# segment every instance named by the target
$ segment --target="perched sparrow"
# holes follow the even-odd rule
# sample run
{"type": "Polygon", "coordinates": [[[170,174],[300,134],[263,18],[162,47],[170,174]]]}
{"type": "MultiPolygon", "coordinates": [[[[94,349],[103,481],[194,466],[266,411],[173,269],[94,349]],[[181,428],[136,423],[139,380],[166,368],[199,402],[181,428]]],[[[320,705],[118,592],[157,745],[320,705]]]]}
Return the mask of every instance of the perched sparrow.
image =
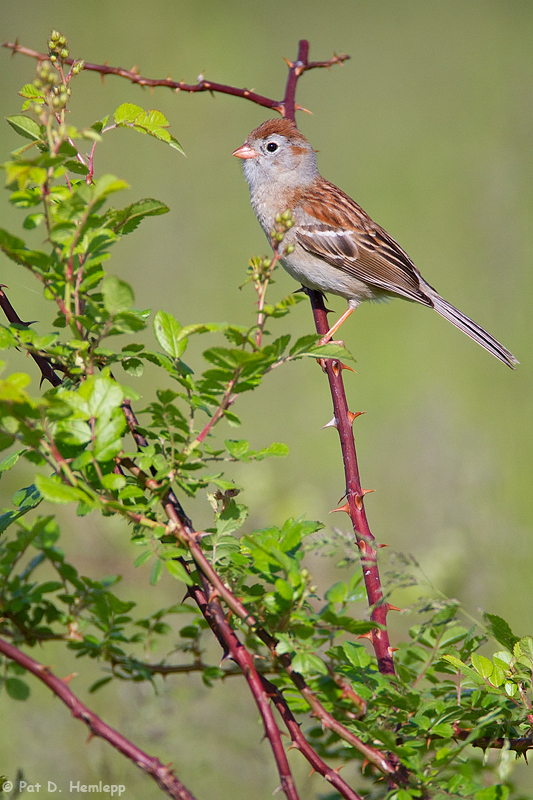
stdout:
{"type": "Polygon", "coordinates": [[[294,223],[283,238],[283,247],[293,245],[295,249],[281,258],[281,263],[288,273],[307,288],[347,298],[348,309],[320,342],[325,343],[363,300],[378,300],[397,296],[431,307],[512,369],[518,362],[512,354],[488,333],[441,297],[423,278],[409,257],[389,234],[374,222],[358,204],[319,174],[314,150],[292,121],[285,119],[268,120],[251,132],[244,144],[232,153],[243,160],[244,174],[250,188],[252,207],[269,240],[276,224],[276,216],[288,210],[292,212],[294,223]]]}

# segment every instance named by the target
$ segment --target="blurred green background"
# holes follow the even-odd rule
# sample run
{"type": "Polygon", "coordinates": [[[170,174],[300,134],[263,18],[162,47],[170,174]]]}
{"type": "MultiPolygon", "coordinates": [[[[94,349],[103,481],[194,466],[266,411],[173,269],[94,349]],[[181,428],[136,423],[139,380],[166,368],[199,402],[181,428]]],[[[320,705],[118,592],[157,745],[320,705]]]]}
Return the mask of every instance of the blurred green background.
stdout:
{"type": "MultiPolygon", "coordinates": [[[[310,39],[310,59],[325,59],[342,50],[353,57],[344,67],[307,73],[299,83],[297,102],[314,112],[297,120],[316,149],[322,174],[348,192],[403,245],[431,285],[510,348],[522,363],[514,374],[437,315],[407,302],[362,306],[343,329],[343,338],[357,358],[357,374],[345,373],[350,409],[368,412],[354,423],[363,485],[376,490],[366,501],[374,536],[393,550],[412,553],[438,588],[476,613],[479,608],[504,616],[519,636],[533,632],[533,517],[532,335],[531,331],[532,259],[533,5],[516,0],[422,0],[257,2],[160,0],[69,3],[3,0],[0,38],[43,51],[51,27],[67,35],[74,58],[138,69],[142,75],[195,82],[198,75],[281,99],[287,75],[283,57],[295,58],[300,37],[310,39]]],[[[252,289],[240,289],[250,255],[268,253],[268,246],[250,208],[247,187],[232,151],[270,113],[236,97],[149,92],[118,78],[85,73],[73,84],[72,123],[83,128],[127,101],[164,111],[187,154],[186,159],[154,140],[123,130],[112,132],[97,150],[96,173],[113,172],[132,185],[117,203],[153,196],[171,206],[171,214],[148,221],[116,248],[108,270],[133,284],[138,307],[169,310],[184,324],[209,320],[249,324],[253,313],[252,289]]],[[[161,681],[156,699],[149,685],[110,685],[87,701],[104,718],[164,762],[172,761],[179,776],[198,797],[269,798],[278,783],[252,701],[236,679],[206,691],[197,675],[161,681]]],[[[327,517],[343,492],[342,466],[336,432],[320,428],[333,416],[326,380],[314,362],[307,360],[273,372],[259,393],[242,397],[236,410],[243,419],[242,431],[222,430],[223,436],[248,438],[254,447],[282,440],[290,445],[290,457],[232,471],[252,509],[247,530],[302,515],[345,527],[345,519],[327,517]]],[[[21,765],[29,782],[52,780],[68,792],[68,781],[125,783],[127,798],[160,797],[156,785],[99,740],[84,745],[85,731],[49,692],[32,681],[33,700],[24,704],[1,698],[0,772],[11,777],[21,765]]],[[[136,595],[143,613],[176,601],[176,583],[164,578],[156,590],[148,590],[146,571],[134,572],[127,528],[92,515],[79,521],[67,510],[60,515],[71,557],[82,572],[94,578],[125,571],[120,597],[136,595]]],[[[30,275],[0,255],[0,278],[20,316],[48,332],[53,312],[30,275]]],[[[34,77],[35,61],[2,50],[0,91],[2,116],[20,112],[19,88],[34,77]]],[[[278,336],[287,327],[296,337],[314,329],[309,306],[301,302],[287,321],[272,322],[270,329],[278,336]]],[[[303,797],[316,797],[328,788],[293,752],[303,797]]],[[[64,675],[83,665],[49,646],[34,655],[64,675]]],[[[98,672],[84,668],[70,686],[84,699],[98,672]]],[[[1,159],[21,143],[6,123],[0,127],[1,159]]],[[[186,507],[198,527],[209,524],[208,508],[203,498],[186,507]]],[[[22,215],[4,204],[2,226],[19,234],[22,215]]],[[[320,586],[335,579],[330,562],[311,563],[320,586]]],[[[297,288],[287,274],[277,273],[272,298],[297,288]]],[[[393,643],[414,619],[397,615],[390,620],[393,643]]],[[[0,505],[7,505],[16,486],[12,474],[2,480],[0,505]]],[[[147,371],[138,386],[144,401],[152,397],[154,373],[147,371]]],[[[9,365],[32,372],[35,392],[39,379],[32,365],[13,354],[9,365]]],[[[192,345],[189,364],[210,344],[205,337],[192,345]]],[[[328,306],[341,313],[345,302],[331,297],[328,306]]]]}

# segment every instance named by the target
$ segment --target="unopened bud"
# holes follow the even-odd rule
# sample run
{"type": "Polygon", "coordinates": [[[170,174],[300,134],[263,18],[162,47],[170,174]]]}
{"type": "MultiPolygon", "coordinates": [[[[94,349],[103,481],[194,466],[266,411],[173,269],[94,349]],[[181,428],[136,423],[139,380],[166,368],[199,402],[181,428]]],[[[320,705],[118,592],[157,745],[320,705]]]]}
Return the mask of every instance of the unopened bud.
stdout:
{"type": "Polygon", "coordinates": [[[291,244],[287,246],[285,252],[287,255],[293,252],[295,248],[296,247],[292,244],[291,244]]]}

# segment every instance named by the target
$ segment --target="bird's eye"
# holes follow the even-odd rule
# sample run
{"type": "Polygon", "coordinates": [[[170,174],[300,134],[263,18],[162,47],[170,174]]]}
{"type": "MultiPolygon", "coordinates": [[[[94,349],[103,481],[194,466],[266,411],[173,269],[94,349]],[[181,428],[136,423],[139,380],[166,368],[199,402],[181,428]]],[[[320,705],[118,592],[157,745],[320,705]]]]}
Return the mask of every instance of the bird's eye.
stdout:
{"type": "Polygon", "coordinates": [[[271,153],[275,152],[278,148],[278,144],[274,142],[269,142],[266,147],[267,151],[271,153]]]}

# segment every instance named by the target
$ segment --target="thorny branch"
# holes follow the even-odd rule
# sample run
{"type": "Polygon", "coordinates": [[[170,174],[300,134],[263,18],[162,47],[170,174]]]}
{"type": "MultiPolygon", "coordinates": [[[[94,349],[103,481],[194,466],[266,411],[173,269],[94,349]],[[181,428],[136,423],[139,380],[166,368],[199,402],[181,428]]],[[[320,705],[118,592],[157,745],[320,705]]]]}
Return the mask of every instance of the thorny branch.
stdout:
{"type": "MultiPolygon", "coordinates": [[[[196,93],[206,92],[227,94],[249,100],[255,104],[277,111],[283,116],[294,118],[294,110],[305,110],[300,107],[294,105],[294,92],[296,85],[296,81],[304,72],[318,68],[329,68],[336,64],[342,64],[351,57],[341,53],[326,61],[307,62],[307,57],[294,63],[288,62],[291,72],[294,76],[293,83],[294,88],[287,92],[284,101],[278,101],[265,97],[245,88],[240,88],[211,81],[206,81],[203,75],[198,76],[197,84],[187,84],[182,81],[173,81],[168,77],[164,79],[153,79],[144,77],[140,75],[136,66],[129,70],[119,67],[114,67],[84,62],[83,70],[96,72],[103,76],[114,75],[125,78],[135,84],[152,88],[159,87],[169,88],[177,92],[196,93]]],[[[17,42],[3,42],[2,46],[11,50],[13,54],[20,53],[41,61],[48,59],[48,55],[21,45],[17,42]]],[[[65,64],[73,65],[74,60],[66,57],[65,64]]]]}
{"type": "Polygon", "coordinates": [[[91,735],[105,739],[118,751],[127,757],[134,763],[153,778],[165,793],[176,800],[195,800],[195,798],[173,773],[169,765],[164,765],[156,758],[148,755],[137,747],[115,730],[102,721],[97,715],[85,706],[69,688],[66,681],[53,674],[49,668],[36,661],[10,643],[0,639],[0,652],[23,667],[34,675],[46,685],[70,710],[73,717],[85,723],[89,730],[91,735]]]}
{"type": "MultiPolygon", "coordinates": [[[[339,433],[345,473],[347,503],[341,510],[345,510],[350,516],[360,551],[366,589],[371,612],[371,619],[380,625],[368,635],[376,652],[379,670],[384,674],[395,674],[386,625],[386,614],[392,607],[383,601],[383,593],[377,563],[377,553],[366,516],[363,499],[365,492],[361,487],[352,424],[355,417],[348,409],[342,375],[343,365],[338,361],[329,359],[325,362],[334,408],[334,424],[339,433]]],[[[308,62],[309,43],[305,40],[300,40],[297,62],[289,62],[289,73],[284,101],[285,116],[294,121],[297,108],[294,101],[297,81],[305,69],[308,62]]],[[[317,331],[321,335],[328,333],[327,313],[320,292],[308,290],[317,331]]]]}

